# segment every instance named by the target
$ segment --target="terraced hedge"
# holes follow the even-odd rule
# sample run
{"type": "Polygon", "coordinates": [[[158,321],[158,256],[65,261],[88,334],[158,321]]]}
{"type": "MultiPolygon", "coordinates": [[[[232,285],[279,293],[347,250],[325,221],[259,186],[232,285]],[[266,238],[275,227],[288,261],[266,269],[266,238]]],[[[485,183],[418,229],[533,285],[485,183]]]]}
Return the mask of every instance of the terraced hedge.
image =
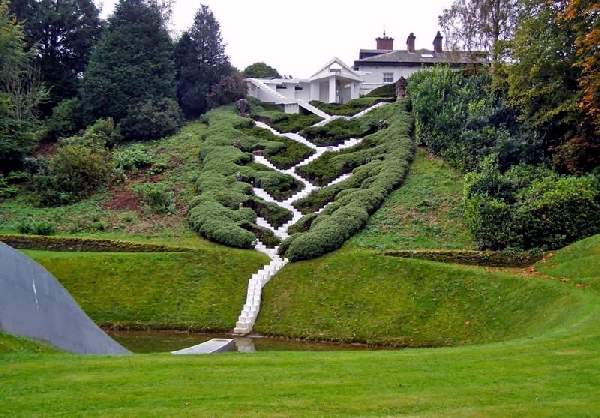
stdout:
{"type": "Polygon", "coordinates": [[[282,156],[278,163],[283,167],[311,153],[299,147],[292,141],[276,136],[254,126],[252,121],[237,115],[231,106],[216,109],[208,113],[205,118],[209,128],[203,139],[200,156],[201,172],[196,182],[197,196],[192,200],[188,214],[188,221],[192,229],[208,239],[230,246],[249,249],[258,236],[268,245],[275,245],[279,242],[270,231],[261,228],[256,225],[257,213],[274,225],[281,225],[290,218],[291,212],[266,202],[252,194],[252,185],[263,188],[276,198],[283,199],[298,190],[300,185],[290,176],[279,173],[252,161],[252,152],[260,151],[269,156],[282,156]]]}
{"type": "Polygon", "coordinates": [[[353,116],[362,111],[378,103],[383,102],[392,101],[393,97],[378,97],[367,96],[354,99],[344,104],[332,103],[326,103],[318,101],[312,101],[309,103],[328,114],[332,115],[349,116],[353,116]]]}
{"type": "Polygon", "coordinates": [[[250,116],[255,120],[263,122],[267,124],[279,132],[285,133],[294,132],[298,132],[305,128],[324,120],[318,116],[313,114],[287,114],[279,107],[275,105],[262,103],[256,99],[250,98],[250,116]]]}
{"type": "Polygon", "coordinates": [[[388,127],[366,138],[360,146],[337,153],[327,153],[313,164],[308,166],[308,173],[316,173],[315,167],[323,168],[319,176],[312,176],[323,182],[360,167],[344,187],[351,187],[342,190],[338,185],[330,192],[317,192],[333,201],[318,215],[311,214],[302,218],[294,229],[295,233],[282,243],[280,252],[293,261],[314,258],[339,248],[343,243],[363,227],[371,214],[380,206],[387,195],[401,184],[406,175],[415,150],[414,144],[410,136],[412,127],[412,118],[407,109],[408,101],[403,101],[376,110],[385,116],[388,127]]]}

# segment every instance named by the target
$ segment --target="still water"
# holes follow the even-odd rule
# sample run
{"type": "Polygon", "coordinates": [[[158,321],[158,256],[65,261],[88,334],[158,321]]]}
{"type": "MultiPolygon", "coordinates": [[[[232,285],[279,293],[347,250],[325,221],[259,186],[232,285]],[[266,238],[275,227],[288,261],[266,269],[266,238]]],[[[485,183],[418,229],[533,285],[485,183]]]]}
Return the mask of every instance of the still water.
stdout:
{"type": "Polygon", "coordinates": [[[127,330],[107,330],[107,333],[126,348],[135,353],[149,353],[168,352],[178,350],[202,343],[214,338],[235,338],[237,350],[245,352],[262,351],[348,351],[381,349],[381,347],[370,347],[365,345],[353,344],[318,343],[257,336],[238,338],[224,334],[204,333],[194,333],[182,331],[149,331],[127,330]]]}

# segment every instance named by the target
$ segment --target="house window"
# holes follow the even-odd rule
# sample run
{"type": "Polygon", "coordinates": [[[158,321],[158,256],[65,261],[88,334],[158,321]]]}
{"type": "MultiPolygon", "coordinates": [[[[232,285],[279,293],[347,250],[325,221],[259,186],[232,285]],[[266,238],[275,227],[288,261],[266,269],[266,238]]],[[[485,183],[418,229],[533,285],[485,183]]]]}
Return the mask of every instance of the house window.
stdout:
{"type": "Polygon", "coordinates": [[[300,86],[295,86],[295,90],[298,91],[302,91],[304,88],[300,86]]]}
{"type": "Polygon", "coordinates": [[[393,83],[394,81],[394,74],[392,73],[387,72],[383,73],[383,82],[386,83],[393,83]]]}

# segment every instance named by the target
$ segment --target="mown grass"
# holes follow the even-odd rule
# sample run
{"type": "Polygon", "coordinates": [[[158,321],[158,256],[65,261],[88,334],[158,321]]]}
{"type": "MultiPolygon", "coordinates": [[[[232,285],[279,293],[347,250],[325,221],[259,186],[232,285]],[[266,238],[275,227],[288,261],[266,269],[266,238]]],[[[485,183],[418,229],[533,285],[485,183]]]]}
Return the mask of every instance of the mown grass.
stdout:
{"type": "MultiPolygon", "coordinates": [[[[537,284],[562,294],[564,289],[570,293],[550,314],[550,326],[532,330],[530,336],[499,343],[446,348],[364,352],[265,352],[253,354],[228,354],[217,356],[175,357],[168,355],[140,355],[117,358],[76,356],[63,354],[0,354],[0,416],[43,416],[181,416],[387,416],[454,417],[458,416],[503,417],[595,416],[600,407],[597,389],[600,384],[600,297],[593,287],[576,287],[578,269],[584,268],[585,262],[577,263],[577,249],[572,256],[556,255],[554,268],[560,268],[562,263],[572,263],[565,271],[570,282],[559,281],[562,276],[515,278],[490,275],[489,280],[522,280],[524,288],[537,284]]],[[[588,280],[600,281],[599,269],[588,280]]],[[[592,247],[598,252],[600,237],[596,237],[592,247]]],[[[532,290],[534,296],[544,295],[546,291],[532,290]]],[[[523,317],[523,321],[531,324],[531,318],[523,317]]],[[[267,288],[279,281],[279,275],[267,288]]],[[[466,272],[467,282],[473,277],[466,272]]],[[[480,274],[485,270],[473,268],[480,274]]]]}
{"type": "MultiPolygon", "coordinates": [[[[20,224],[31,220],[48,222],[55,226],[57,234],[95,235],[119,233],[129,235],[181,235],[189,231],[184,216],[189,201],[194,195],[195,180],[199,173],[198,158],[201,143],[200,138],[206,131],[206,125],[198,121],[188,122],[176,135],[144,143],[143,148],[153,161],[154,169],[127,172],[127,183],[103,190],[80,202],[58,207],[41,207],[37,205],[35,194],[24,185],[15,197],[0,202],[0,233],[16,233],[20,224]],[[160,215],[143,213],[140,203],[131,189],[135,184],[158,181],[165,183],[170,190],[175,192],[177,212],[173,214],[160,215]],[[132,200],[121,208],[122,198],[132,200]],[[132,203],[140,208],[129,207],[132,203]]],[[[126,144],[118,146],[117,150],[127,149],[135,144],[126,144]]]]}
{"type": "Polygon", "coordinates": [[[559,284],[528,281],[519,278],[456,266],[417,260],[397,259],[362,250],[344,250],[322,258],[290,265],[265,289],[260,317],[255,330],[261,333],[315,339],[415,347],[469,344],[502,340],[539,333],[564,315],[564,308],[573,302],[573,296],[559,284]]]}
{"type": "Polygon", "coordinates": [[[49,270],[65,287],[94,321],[103,326],[110,326],[212,330],[230,330],[234,327],[240,308],[244,302],[249,276],[267,262],[267,257],[254,251],[244,251],[215,247],[211,250],[180,253],[88,253],[29,251],[24,252],[49,270]]]}
{"type": "Polygon", "coordinates": [[[380,249],[463,249],[474,248],[468,229],[464,222],[462,197],[463,187],[463,176],[442,160],[429,154],[424,148],[417,150],[414,161],[410,169],[409,174],[403,186],[390,194],[380,209],[371,216],[365,228],[348,242],[349,246],[380,249]]]}
{"type": "Polygon", "coordinates": [[[389,101],[391,98],[367,96],[355,99],[343,104],[333,103],[326,103],[318,101],[312,101],[311,104],[330,115],[348,116],[352,116],[374,105],[383,101],[389,101]]]}
{"type": "Polygon", "coordinates": [[[0,355],[7,353],[55,353],[59,351],[52,347],[25,338],[17,337],[0,332],[0,355]]]}

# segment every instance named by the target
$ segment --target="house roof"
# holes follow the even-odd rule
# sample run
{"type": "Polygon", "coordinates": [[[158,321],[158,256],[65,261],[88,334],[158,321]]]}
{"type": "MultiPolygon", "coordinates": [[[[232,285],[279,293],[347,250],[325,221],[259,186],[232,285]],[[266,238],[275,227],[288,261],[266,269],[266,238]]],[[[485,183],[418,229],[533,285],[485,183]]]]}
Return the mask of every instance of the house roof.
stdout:
{"type": "Polygon", "coordinates": [[[342,61],[340,58],[335,57],[332,59],[320,69],[312,75],[310,79],[313,80],[328,77],[335,74],[330,73],[329,70],[333,64],[337,64],[344,70],[342,74],[338,74],[345,78],[352,79],[356,81],[362,81],[362,79],[358,73],[353,69],[342,61]]]}
{"type": "Polygon", "coordinates": [[[444,51],[440,53],[424,49],[413,52],[406,50],[396,50],[373,56],[368,57],[355,61],[355,67],[361,65],[392,64],[405,64],[409,65],[420,64],[468,64],[470,63],[483,64],[487,63],[487,53],[479,51],[444,51]]]}

